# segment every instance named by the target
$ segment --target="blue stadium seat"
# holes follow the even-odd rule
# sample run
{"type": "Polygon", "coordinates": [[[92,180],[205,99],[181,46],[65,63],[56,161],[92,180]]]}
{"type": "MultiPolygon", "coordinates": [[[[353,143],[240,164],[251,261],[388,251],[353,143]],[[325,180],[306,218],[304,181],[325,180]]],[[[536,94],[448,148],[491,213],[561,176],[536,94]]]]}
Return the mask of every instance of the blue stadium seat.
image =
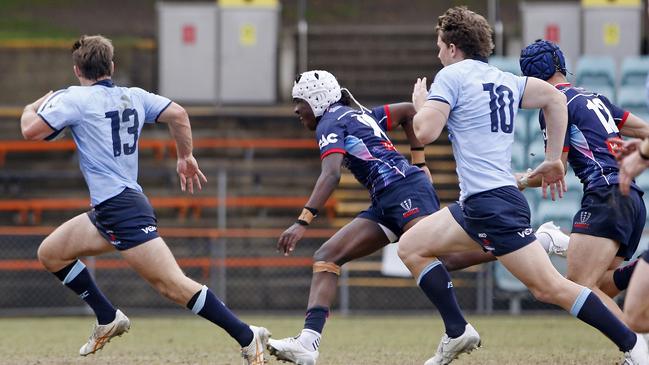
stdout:
{"type": "Polygon", "coordinates": [[[635,181],[639,188],[640,187],[644,192],[649,192],[649,172],[645,172],[636,177],[635,181]]]}
{"type": "Polygon", "coordinates": [[[525,171],[528,167],[528,161],[527,157],[528,157],[526,145],[523,144],[517,141],[516,140],[512,146],[512,155],[511,159],[512,163],[512,168],[513,172],[520,172],[525,171]]]}
{"type": "Polygon", "coordinates": [[[564,196],[564,198],[553,201],[549,199],[543,200],[539,202],[535,217],[533,217],[533,225],[536,226],[548,221],[553,221],[558,225],[564,229],[569,229],[572,225],[572,221],[575,214],[578,210],[580,206],[580,198],[576,196],[564,196]]]}
{"type": "Polygon", "coordinates": [[[518,75],[522,75],[520,68],[519,61],[517,57],[493,56],[489,58],[489,64],[494,66],[503,71],[509,72],[518,75]]]}
{"type": "Polygon", "coordinates": [[[526,147],[529,141],[528,138],[529,125],[528,121],[528,117],[524,114],[518,113],[515,120],[514,130],[515,136],[515,141],[524,145],[526,147]]]}
{"type": "Polygon", "coordinates": [[[576,70],[577,77],[576,82],[577,86],[587,85],[591,86],[602,85],[611,87],[615,87],[615,64],[613,58],[609,56],[584,56],[579,59],[576,70]]]}
{"type": "Polygon", "coordinates": [[[616,103],[617,97],[616,99],[616,95],[615,88],[609,86],[603,85],[583,85],[582,87],[587,90],[591,92],[597,93],[604,96],[609,99],[612,103],[616,103]]]}
{"type": "Polygon", "coordinates": [[[521,300],[532,296],[525,285],[521,282],[512,274],[499,262],[494,262],[494,281],[496,288],[502,291],[509,300],[510,314],[517,315],[521,313],[521,300]]]}
{"type": "Polygon", "coordinates": [[[647,105],[647,93],[646,89],[642,86],[624,86],[626,87],[621,87],[617,101],[617,105],[623,109],[635,114],[645,114],[648,112],[647,105]]]}
{"type": "Polygon", "coordinates": [[[649,57],[626,57],[623,61],[621,68],[621,86],[644,86],[649,72],[649,57]]]}

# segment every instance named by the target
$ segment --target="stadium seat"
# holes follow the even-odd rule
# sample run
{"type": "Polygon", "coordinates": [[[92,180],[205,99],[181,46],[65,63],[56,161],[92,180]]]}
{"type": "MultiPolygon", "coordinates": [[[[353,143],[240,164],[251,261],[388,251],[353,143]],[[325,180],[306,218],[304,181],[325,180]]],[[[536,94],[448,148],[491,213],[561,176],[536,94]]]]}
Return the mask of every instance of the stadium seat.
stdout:
{"type": "Polygon", "coordinates": [[[536,216],[533,217],[533,225],[536,226],[548,221],[554,221],[556,225],[558,225],[564,229],[569,229],[572,225],[573,218],[580,206],[580,198],[576,196],[569,196],[569,195],[555,201],[549,199],[541,200],[538,204],[538,208],[536,211],[536,216]]]}
{"type": "Polygon", "coordinates": [[[626,57],[623,61],[621,68],[621,86],[644,86],[649,72],[649,57],[626,57]]]}
{"type": "Polygon", "coordinates": [[[637,114],[645,114],[648,112],[647,105],[647,94],[645,88],[642,86],[627,86],[625,87],[621,87],[620,90],[617,105],[626,110],[632,113],[637,114]]]}
{"type": "Polygon", "coordinates": [[[503,71],[512,73],[516,75],[522,75],[520,68],[519,61],[517,57],[493,56],[489,58],[489,64],[494,66],[503,71]]]}
{"type": "Polygon", "coordinates": [[[636,177],[635,181],[638,186],[639,187],[644,191],[649,192],[649,173],[645,172],[636,177]]]}
{"type": "Polygon", "coordinates": [[[512,159],[511,157],[512,164],[512,168],[513,172],[520,172],[525,171],[528,167],[528,158],[527,149],[525,145],[517,141],[516,140],[512,146],[512,159]]]}
{"type": "Polygon", "coordinates": [[[615,64],[613,58],[609,56],[584,56],[579,59],[576,70],[577,77],[576,82],[577,86],[588,85],[592,86],[597,85],[602,85],[611,87],[615,87],[615,64]]]}
{"type": "Polygon", "coordinates": [[[516,116],[514,129],[515,137],[515,141],[525,146],[529,143],[528,136],[529,126],[528,119],[527,115],[524,115],[520,113],[516,116]]]}
{"type": "Polygon", "coordinates": [[[614,88],[610,86],[604,85],[582,85],[583,88],[588,91],[602,95],[608,99],[613,103],[616,103],[617,97],[617,93],[616,93],[614,88]]]}

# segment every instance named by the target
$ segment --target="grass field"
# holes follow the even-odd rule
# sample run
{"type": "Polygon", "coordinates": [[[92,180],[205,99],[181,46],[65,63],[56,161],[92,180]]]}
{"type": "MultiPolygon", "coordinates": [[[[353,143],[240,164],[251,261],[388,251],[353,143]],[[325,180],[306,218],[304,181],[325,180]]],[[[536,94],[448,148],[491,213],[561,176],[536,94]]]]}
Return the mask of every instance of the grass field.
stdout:
{"type": "MultiPolygon", "coordinates": [[[[131,331],[122,337],[115,339],[99,352],[86,358],[76,356],[78,349],[90,333],[93,319],[76,317],[60,318],[0,318],[0,365],[58,365],[67,364],[120,365],[153,364],[220,365],[241,363],[238,346],[223,331],[196,317],[181,316],[177,317],[133,317],[131,331]]],[[[603,335],[569,316],[528,316],[520,317],[502,316],[480,317],[473,316],[469,318],[482,336],[483,347],[470,355],[465,355],[453,363],[458,365],[557,364],[618,364],[622,355],[603,335]]],[[[421,364],[434,353],[442,331],[442,322],[432,316],[353,316],[346,318],[333,315],[327,324],[318,365],[398,365],[421,364]]],[[[295,335],[302,325],[303,316],[243,316],[247,322],[268,327],[276,338],[295,335]]],[[[273,357],[268,364],[279,363],[273,357]]]]}

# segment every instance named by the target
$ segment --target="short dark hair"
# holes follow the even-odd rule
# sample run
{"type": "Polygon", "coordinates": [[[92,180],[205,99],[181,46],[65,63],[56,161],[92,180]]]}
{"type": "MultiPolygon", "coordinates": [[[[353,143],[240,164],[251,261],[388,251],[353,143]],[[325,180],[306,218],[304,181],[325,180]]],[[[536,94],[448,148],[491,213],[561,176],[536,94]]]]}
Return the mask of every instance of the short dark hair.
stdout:
{"type": "Polygon", "coordinates": [[[442,15],[438,19],[436,30],[441,37],[441,39],[446,45],[455,44],[456,47],[463,51],[467,58],[486,58],[491,55],[494,47],[492,39],[492,30],[486,19],[482,16],[470,10],[464,6],[458,6],[449,9],[442,15]]]}
{"type": "Polygon", "coordinates": [[[99,35],[90,36],[84,35],[74,43],[72,50],[72,56],[73,62],[81,72],[82,76],[90,80],[96,80],[105,76],[112,76],[111,65],[113,58],[114,49],[112,43],[109,39],[99,35]]]}

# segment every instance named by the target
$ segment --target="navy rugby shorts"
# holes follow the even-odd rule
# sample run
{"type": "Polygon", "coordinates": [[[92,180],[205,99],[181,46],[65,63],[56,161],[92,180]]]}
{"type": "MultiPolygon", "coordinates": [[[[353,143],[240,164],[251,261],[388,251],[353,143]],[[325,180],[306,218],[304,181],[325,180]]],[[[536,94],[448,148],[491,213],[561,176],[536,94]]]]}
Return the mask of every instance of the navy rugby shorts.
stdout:
{"type": "Polygon", "coordinates": [[[527,245],[536,239],[530,224],[530,211],[529,206],[524,196],[515,186],[505,186],[472,195],[459,204],[453,204],[448,207],[451,213],[460,226],[467,232],[469,236],[481,245],[486,252],[490,252],[496,256],[504,255],[515,251],[527,245]]]}
{"type": "Polygon", "coordinates": [[[144,194],[134,189],[127,188],[119,194],[97,205],[87,213],[90,219],[102,236],[118,250],[125,250],[159,237],[157,229],[157,221],[152,207],[144,194]]]}
{"type": "Polygon", "coordinates": [[[616,256],[623,257],[628,260],[632,257],[638,246],[645,223],[646,209],[642,197],[643,193],[631,187],[629,196],[622,195],[617,184],[604,187],[600,187],[585,192],[581,202],[581,208],[575,215],[573,219],[572,233],[576,233],[611,239],[618,242],[620,246],[616,256]]]}
{"type": "Polygon", "coordinates": [[[411,221],[416,218],[430,215],[439,210],[440,206],[438,197],[433,186],[425,173],[416,173],[405,177],[407,178],[392,183],[378,194],[378,196],[373,197],[371,206],[366,210],[362,211],[357,217],[371,220],[376,222],[391,231],[396,237],[388,237],[392,240],[403,235],[403,227],[411,221]]]}

